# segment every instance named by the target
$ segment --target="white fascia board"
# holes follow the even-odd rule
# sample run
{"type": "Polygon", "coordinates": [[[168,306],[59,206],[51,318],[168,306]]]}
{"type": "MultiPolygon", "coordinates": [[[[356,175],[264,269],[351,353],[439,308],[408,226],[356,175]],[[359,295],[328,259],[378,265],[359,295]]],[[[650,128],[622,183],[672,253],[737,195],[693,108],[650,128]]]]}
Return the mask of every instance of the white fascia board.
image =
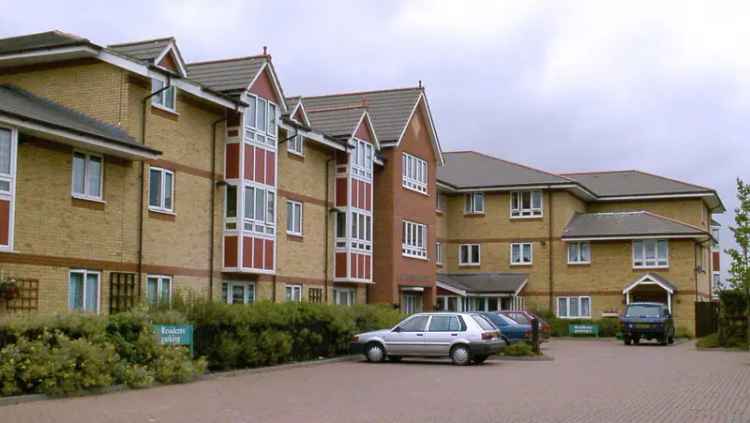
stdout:
{"type": "Polygon", "coordinates": [[[436,286],[447,291],[454,293],[461,296],[466,296],[467,292],[464,290],[459,289],[446,284],[439,281],[436,281],[436,286]]]}
{"type": "Polygon", "coordinates": [[[293,126],[288,125],[287,123],[281,122],[279,126],[289,131],[295,131],[299,134],[307,138],[337,150],[342,151],[346,151],[345,147],[342,145],[331,141],[321,134],[316,132],[298,128],[293,126]]]}
{"type": "Polygon", "coordinates": [[[658,199],[681,198],[686,198],[709,197],[714,196],[714,193],[707,192],[705,193],[671,194],[653,195],[632,195],[628,196],[606,197],[598,197],[596,201],[613,201],[636,200],[658,199]]]}
{"type": "Polygon", "coordinates": [[[648,274],[643,276],[643,277],[627,286],[623,291],[623,294],[627,294],[631,290],[640,285],[658,285],[670,294],[674,294],[674,290],[668,286],[660,282],[660,281],[648,274]]]}
{"type": "Polygon", "coordinates": [[[453,188],[447,185],[438,182],[438,185],[457,193],[487,192],[502,192],[517,191],[540,190],[561,189],[574,188],[575,184],[553,185],[547,185],[543,184],[537,185],[508,186],[502,187],[489,187],[467,188],[453,188]]]}
{"type": "Polygon", "coordinates": [[[660,239],[682,239],[701,238],[708,235],[697,235],[660,235],[638,236],[623,236],[601,237],[582,237],[578,238],[574,237],[562,237],[561,240],[567,242],[592,241],[628,240],[660,239]]]}

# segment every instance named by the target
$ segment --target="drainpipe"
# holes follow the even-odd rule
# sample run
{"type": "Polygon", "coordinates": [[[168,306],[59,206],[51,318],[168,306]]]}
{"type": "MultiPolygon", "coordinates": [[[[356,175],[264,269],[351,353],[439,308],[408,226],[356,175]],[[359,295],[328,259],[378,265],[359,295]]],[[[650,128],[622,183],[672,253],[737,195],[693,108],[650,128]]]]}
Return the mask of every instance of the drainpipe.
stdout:
{"type": "Polygon", "coordinates": [[[214,266],[215,250],[214,246],[215,240],[214,232],[215,218],[216,176],[216,135],[217,125],[228,120],[226,109],[224,113],[225,114],[224,118],[216,120],[212,124],[211,160],[211,175],[210,208],[209,255],[210,259],[209,264],[209,301],[213,300],[214,266]]]}
{"type": "MultiPolygon", "coordinates": [[[[697,303],[698,299],[698,280],[699,266],[698,268],[699,253],[702,249],[703,245],[712,241],[712,237],[709,237],[709,239],[704,241],[696,242],[694,254],[695,265],[694,268],[695,290],[695,300],[697,303]]],[[[709,275],[709,299],[711,294],[711,278],[709,275]]],[[[705,272],[708,270],[704,269],[702,270],[705,272]]],[[[701,255],[701,262],[703,257],[701,255]]]]}
{"type": "Polygon", "coordinates": [[[553,258],[553,211],[553,195],[552,191],[549,191],[549,217],[548,240],[549,248],[548,246],[549,273],[549,310],[554,313],[554,283],[553,274],[554,272],[553,267],[554,263],[553,258]]]}
{"type": "Polygon", "coordinates": [[[329,208],[328,204],[330,196],[330,166],[334,159],[330,159],[326,161],[326,173],[325,178],[326,182],[325,197],[325,202],[324,207],[327,212],[325,221],[324,253],[324,302],[328,304],[328,283],[329,269],[328,265],[329,251],[329,223],[332,209],[329,208]]]}
{"type": "MultiPolygon", "coordinates": [[[[141,295],[141,288],[143,272],[143,239],[144,217],[145,174],[145,163],[142,159],[140,169],[140,189],[138,227],[138,262],[137,266],[138,270],[138,290],[139,298],[141,295]]],[[[147,118],[149,107],[148,103],[151,98],[171,88],[171,76],[167,74],[167,84],[161,89],[150,94],[142,99],[142,116],[141,139],[143,145],[146,145],[147,122],[147,118]]]]}

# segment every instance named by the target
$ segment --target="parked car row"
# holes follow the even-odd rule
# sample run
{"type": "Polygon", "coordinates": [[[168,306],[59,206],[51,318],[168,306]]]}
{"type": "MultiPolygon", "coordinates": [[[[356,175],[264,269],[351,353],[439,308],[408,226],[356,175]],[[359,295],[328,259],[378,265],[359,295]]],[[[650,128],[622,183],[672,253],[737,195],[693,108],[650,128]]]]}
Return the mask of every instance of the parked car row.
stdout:
{"type": "MultiPolygon", "coordinates": [[[[410,316],[391,329],[384,329],[355,335],[352,341],[352,353],[363,353],[369,362],[398,361],[403,357],[449,357],[455,365],[479,364],[483,362],[491,355],[498,353],[502,348],[515,342],[531,340],[532,332],[530,319],[539,318],[530,313],[522,312],[468,312],[464,313],[446,312],[420,313],[410,316]]],[[[549,324],[540,320],[540,328],[547,328],[543,336],[549,337],[549,324]]]]}

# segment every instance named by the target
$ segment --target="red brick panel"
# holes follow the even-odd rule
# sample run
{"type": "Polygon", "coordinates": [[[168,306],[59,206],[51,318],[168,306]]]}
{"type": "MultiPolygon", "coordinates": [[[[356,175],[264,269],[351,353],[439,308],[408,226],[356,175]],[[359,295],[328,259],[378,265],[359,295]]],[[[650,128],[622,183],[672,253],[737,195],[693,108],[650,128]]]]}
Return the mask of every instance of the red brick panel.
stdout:
{"type": "Polygon", "coordinates": [[[277,104],[281,103],[280,99],[277,96],[272,84],[271,79],[268,74],[267,69],[264,72],[260,74],[256,80],[250,88],[250,92],[259,96],[265,98],[274,102],[277,104]]]}
{"type": "Polygon", "coordinates": [[[346,253],[340,252],[335,253],[335,276],[338,278],[346,278],[346,270],[347,260],[346,253]]]}
{"type": "Polygon", "coordinates": [[[336,206],[343,207],[347,205],[347,178],[336,178],[336,206]]]}
{"type": "Polygon", "coordinates": [[[225,157],[226,163],[225,176],[229,179],[239,178],[239,165],[240,159],[239,150],[240,144],[228,144],[225,151],[226,159],[225,157]]]}
{"type": "Polygon", "coordinates": [[[243,260],[243,267],[252,267],[253,257],[253,237],[243,237],[243,252],[242,256],[243,260]]]}
{"type": "Polygon", "coordinates": [[[365,190],[364,195],[365,202],[364,207],[367,210],[371,210],[372,206],[372,195],[371,197],[372,185],[369,183],[364,183],[365,190]]]}
{"type": "Polygon", "coordinates": [[[371,278],[371,256],[369,255],[365,255],[365,265],[364,263],[365,268],[364,279],[370,280],[371,278]]]}
{"type": "Polygon", "coordinates": [[[237,236],[225,236],[224,241],[224,267],[237,267],[238,241],[237,236]]]}
{"type": "Polygon", "coordinates": [[[356,278],[357,272],[357,254],[352,253],[350,256],[351,267],[350,272],[350,277],[355,278],[356,278]]]}
{"type": "Polygon", "coordinates": [[[712,252],[713,257],[712,258],[712,270],[717,272],[720,271],[720,252],[716,251],[717,252],[712,252]]]}
{"type": "Polygon", "coordinates": [[[265,240],[264,244],[265,247],[264,266],[263,268],[267,270],[272,270],[274,263],[274,240],[265,240]]]}
{"type": "Polygon", "coordinates": [[[366,183],[362,182],[359,182],[358,187],[358,207],[362,209],[366,208],[366,201],[365,197],[366,193],[366,189],[365,187],[366,183]]]}
{"type": "Polygon", "coordinates": [[[248,180],[253,180],[254,174],[254,150],[255,148],[251,145],[244,145],[244,178],[248,180]]]}
{"type": "Polygon", "coordinates": [[[275,185],[275,164],[276,166],[275,157],[275,153],[271,151],[266,151],[266,184],[273,186],[275,185]]]}
{"type": "Polygon", "coordinates": [[[265,183],[265,168],[266,168],[265,164],[266,150],[261,148],[255,148],[255,162],[256,166],[255,171],[255,177],[253,180],[260,183],[265,183]]]}
{"type": "Polygon", "coordinates": [[[263,252],[264,254],[263,248],[264,244],[263,239],[255,238],[253,244],[254,248],[253,251],[253,263],[252,267],[258,269],[263,268],[263,252]]]}
{"type": "Polygon", "coordinates": [[[369,125],[368,125],[366,120],[363,120],[362,122],[357,129],[355,133],[355,137],[359,139],[364,141],[371,142],[370,130],[369,125]]]}
{"type": "Polygon", "coordinates": [[[351,205],[354,207],[358,207],[358,189],[359,181],[355,179],[352,179],[351,186],[351,205]]]}

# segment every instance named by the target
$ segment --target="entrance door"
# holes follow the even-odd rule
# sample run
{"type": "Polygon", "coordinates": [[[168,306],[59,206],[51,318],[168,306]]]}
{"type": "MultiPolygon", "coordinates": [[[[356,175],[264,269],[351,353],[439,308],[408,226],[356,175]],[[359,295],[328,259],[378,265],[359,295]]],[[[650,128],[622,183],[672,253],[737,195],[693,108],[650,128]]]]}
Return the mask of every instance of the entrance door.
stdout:
{"type": "Polygon", "coordinates": [[[401,311],[405,313],[410,314],[422,312],[422,293],[409,292],[411,293],[403,293],[401,300],[401,311]]]}

